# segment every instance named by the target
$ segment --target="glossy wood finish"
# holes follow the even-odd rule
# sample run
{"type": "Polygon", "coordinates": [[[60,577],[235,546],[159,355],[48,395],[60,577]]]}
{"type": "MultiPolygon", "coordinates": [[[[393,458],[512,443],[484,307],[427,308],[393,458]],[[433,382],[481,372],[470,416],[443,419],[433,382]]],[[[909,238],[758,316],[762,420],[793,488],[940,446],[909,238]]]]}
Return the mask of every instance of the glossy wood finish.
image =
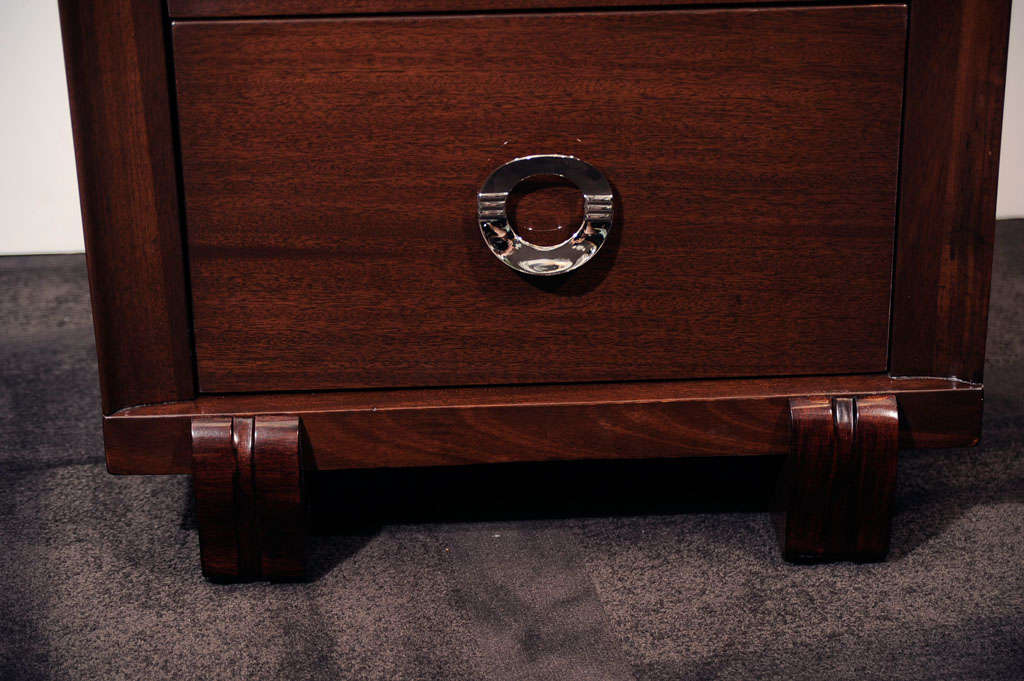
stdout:
{"type": "Polygon", "coordinates": [[[190,447],[203,573],[210,580],[231,581],[299,579],[304,575],[306,523],[300,457],[300,421],[294,417],[259,416],[255,417],[199,417],[190,419],[190,447]]]}
{"type": "Polygon", "coordinates": [[[878,372],[886,370],[906,8],[875,7],[415,17],[305,21],[183,22],[173,29],[200,390],[222,392],[878,372]],[[485,249],[475,222],[475,193],[491,169],[518,155],[554,151],[575,154],[602,169],[616,186],[620,221],[601,255],[569,277],[531,281],[507,269],[485,249]]]}
{"type": "Polygon", "coordinates": [[[241,563],[236,516],[236,490],[237,460],[232,438],[233,419],[229,417],[195,419],[190,422],[190,451],[202,570],[207,579],[248,577],[252,574],[250,565],[241,563]]]}
{"type": "Polygon", "coordinates": [[[931,0],[911,3],[900,210],[893,303],[891,367],[892,375],[953,376],[979,383],[982,379],[990,282],[999,149],[1011,0],[931,0]]]}
{"type": "MultiPolygon", "coordinates": [[[[627,5],[621,0],[168,0],[169,15],[176,18],[237,17],[387,13],[470,12],[509,10],[516,11],[548,10],[563,8],[580,8],[627,5]]],[[[704,0],[645,0],[644,6],[674,5],[681,6],[710,4],[704,0]]],[[[741,5],[754,5],[772,2],[775,0],[740,0],[728,4],[741,5]]]]}
{"type": "MultiPolygon", "coordinates": [[[[254,579],[262,573],[260,513],[261,505],[258,500],[255,481],[257,464],[254,454],[256,433],[254,418],[232,418],[233,428],[232,439],[236,461],[235,498],[235,511],[234,515],[237,526],[238,575],[248,579],[254,579]]],[[[195,447],[195,433],[197,421],[201,423],[206,419],[194,419],[192,423],[193,441],[193,452],[195,447]]]]}
{"type": "MultiPolygon", "coordinates": [[[[60,0],[103,390],[108,468],[112,472],[194,474],[204,573],[215,579],[299,578],[305,553],[303,470],[624,457],[787,455],[785,553],[787,559],[876,558],[885,554],[897,447],[971,446],[980,436],[983,356],[1009,0],[917,0],[905,5],[762,7],[754,0],[684,11],[701,0],[655,0],[625,12],[607,0],[167,0],[173,17],[307,16],[303,21],[183,21],[174,28],[190,243],[182,243],[165,17],[157,0],[60,0]],[[571,277],[532,283],[491,259],[475,230],[474,195],[485,174],[514,155],[569,152],[600,166],[616,184],[618,223],[612,240],[593,263],[571,277]],[[431,388],[426,385],[602,380],[627,382],[431,388]],[[899,227],[894,233],[897,161],[901,163],[899,227]],[[191,304],[195,310],[198,375],[194,371],[191,304]],[[322,391],[341,387],[391,387],[384,390],[322,391]],[[190,250],[194,288],[190,291],[185,249],[190,250]],[[790,378],[727,378],[774,374],[790,378]]],[[[562,192],[520,202],[537,226],[574,201],[562,192]]]]}
{"type": "Polygon", "coordinates": [[[899,419],[896,397],[892,395],[830,398],[822,396],[791,399],[790,404],[792,431],[792,451],[786,465],[784,492],[785,508],[781,532],[784,558],[794,561],[850,559],[873,560],[883,559],[888,549],[891,499],[894,488],[897,462],[899,419]]]}
{"type": "Polygon", "coordinates": [[[192,398],[195,390],[177,182],[162,4],[159,0],[59,0],[80,191],[104,412],[109,413],[130,405],[192,398]]]}
{"type": "Polygon", "coordinates": [[[980,433],[982,397],[980,386],[935,379],[892,380],[884,376],[843,377],[639,383],[562,386],[534,386],[205,397],[193,401],[129,409],[104,420],[108,467],[112,473],[172,474],[189,472],[189,425],[193,416],[280,414],[301,417],[309,443],[307,467],[320,470],[570,459],[785,454],[791,449],[789,399],[809,395],[850,396],[885,392],[897,395],[902,414],[899,437],[902,448],[974,445],[980,433]]]}
{"type": "Polygon", "coordinates": [[[253,474],[255,482],[255,496],[259,517],[260,556],[261,576],[272,579],[301,579],[305,572],[306,515],[301,454],[301,424],[296,416],[259,415],[254,418],[254,445],[253,474]]]}

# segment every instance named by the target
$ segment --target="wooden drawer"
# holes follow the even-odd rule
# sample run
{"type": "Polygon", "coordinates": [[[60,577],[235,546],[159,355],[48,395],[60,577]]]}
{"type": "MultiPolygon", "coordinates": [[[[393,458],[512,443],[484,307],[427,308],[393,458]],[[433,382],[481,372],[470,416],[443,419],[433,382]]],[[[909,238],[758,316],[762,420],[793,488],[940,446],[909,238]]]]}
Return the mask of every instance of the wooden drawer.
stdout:
{"type": "Polygon", "coordinates": [[[688,10],[177,23],[173,33],[199,389],[218,392],[880,372],[886,370],[906,15],[904,5],[845,8],[688,10]],[[516,157],[536,153],[570,153],[600,168],[615,186],[617,219],[604,250],[577,271],[554,278],[528,277],[502,266],[486,248],[476,223],[476,193],[491,170],[516,157]]]}
{"type": "Polygon", "coordinates": [[[788,560],[878,559],[886,552],[898,448],[970,447],[981,435],[985,338],[1010,0],[930,0],[849,7],[740,0],[714,9],[699,0],[653,0],[625,12],[601,0],[60,0],[100,373],[107,465],[110,473],[192,474],[203,570],[215,579],[296,578],[303,568],[305,471],[603,458],[786,455],[780,487],[780,547],[788,560]],[[616,215],[602,250],[575,272],[546,278],[519,274],[492,257],[505,203],[517,228],[535,242],[579,210],[579,191],[560,187],[508,198],[484,179],[512,158],[535,154],[580,157],[597,169],[575,179],[591,196],[581,229],[597,243],[609,205],[616,215]]]}

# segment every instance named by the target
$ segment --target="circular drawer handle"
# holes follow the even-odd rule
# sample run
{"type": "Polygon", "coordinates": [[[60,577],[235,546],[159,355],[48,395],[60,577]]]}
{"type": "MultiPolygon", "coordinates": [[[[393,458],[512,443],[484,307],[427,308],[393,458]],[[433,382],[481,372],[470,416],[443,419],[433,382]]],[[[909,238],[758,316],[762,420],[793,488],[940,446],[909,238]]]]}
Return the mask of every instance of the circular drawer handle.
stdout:
{"type": "Polygon", "coordinates": [[[524,273],[543,276],[560,274],[576,269],[592,258],[604,243],[611,227],[613,215],[613,193],[610,183],[597,168],[573,156],[549,154],[529,156],[515,159],[494,170],[484,183],[478,194],[478,220],[482,235],[488,247],[497,258],[510,267],[524,273]],[[524,240],[517,232],[507,213],[507,201],[510,193],[517,184],[531,177],[551,175],[561,177],[575,185],[584,195],[583,220],[579,228],[565,241],[553,246],[539,246],[524,240]]]}

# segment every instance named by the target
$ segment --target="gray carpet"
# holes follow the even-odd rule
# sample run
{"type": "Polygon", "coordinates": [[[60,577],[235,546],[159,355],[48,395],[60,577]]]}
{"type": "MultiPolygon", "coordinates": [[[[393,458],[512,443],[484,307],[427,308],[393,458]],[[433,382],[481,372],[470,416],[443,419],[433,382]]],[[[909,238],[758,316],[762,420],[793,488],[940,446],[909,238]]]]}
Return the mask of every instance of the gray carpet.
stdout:
{"type": "Polygon", "coordinates": [[[344,474],[313,479],[318,535],[312,540],[314,580],[309,584],[213,586],[198,573],[195,523],[187,478],[109,477],[103,466],[95,362],[83,259],[79,256],[0,257],[0,541],[0,679],[559,679],[909,679],[1024,679],[1024,220],[999,224],[988,352],[985,434],[981,446],[970,450],[908,452],[901,455],[892,554],[887,563],[792,566],[780,562],[766,510],[775,460],[602,463],[344,474]]]}

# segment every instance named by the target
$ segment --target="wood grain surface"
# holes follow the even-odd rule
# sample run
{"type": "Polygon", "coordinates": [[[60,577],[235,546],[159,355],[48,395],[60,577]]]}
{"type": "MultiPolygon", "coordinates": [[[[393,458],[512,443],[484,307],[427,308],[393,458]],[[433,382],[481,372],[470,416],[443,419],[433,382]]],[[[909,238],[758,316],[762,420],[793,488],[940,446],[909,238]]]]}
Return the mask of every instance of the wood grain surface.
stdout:
{"type": "Polygon", "coordinates": [[[888,553],[891,522],[893,494],[895,490],[898,462],[899,428],[898,404],[894,395],[855,397],[856,420],[854,447],[859,453],[859,465],[855,481],[856,503],[852,523],[854,530],[848,544],[855,556],[865,559],[882,559],[888,553]]]}
{"type": "Polygon", "coordinates": [[[888,551],[891,499],[895,484],[898,446],[899,417],[896,398],[890,394],[854,398],[809,397],[792,399],[790,406],[793,442],[784,475],[784,512],[781,536],[783,555],[787,560],[806,561],[847,559],[862,560],[881,560],[888,551]]]}
{"type": "Polygon", "coordinates": [[[300,445],[301,423],[297,416],[260,415],[254,418],[254,448],[253,473],[259,521],[260,570],[264,577],[276,580],[300,579],[305,575],[307,522],[302,475],[300,445]]]}
{"type": "Polygon", "coordinates": [[[189,441],[203,574],[212,581],[291,580],[303,578],[305,569],[306,512],[300,458],[301,424],[296,416],[198,417],[190,419],[189,441]]]}
{"type": "MultiPolygon", "coordinates": [[[[515,11],[546,10],[562,8],[581,8],[626,5],[622,0],[168,0],[169,15],[176,18],[229,17],[386,13],[473,12],[510,10],[515,11]]],[[[644,0],[644,6],[673,5],[679,6],[709,4],[704,0],[644,0]]],[[[739,0],[728,4],[743,5],[755,5],[775,1],[771,0],[739,0]]]]}
{"type": "MultiPolygon", "coordinates": [[[[255,476],[256,464],[254,447],[255,441],[254,418],[233,418],[233,444],[236,461],[235,498],[235,514],[237,532],[239,576],[245,578],[254,578],[261,573],[261,526],[255,476]]],[[[194,419],[192,429],[195,443],[196,421],[201,423],[206,419],[194,419]]]]}
{"type": "Polygon", "coordinates": [[[247,567],[240,558],[237,523],[236,492],[237,462],[233,439],[233,419],[229,417],[190,419],[189,453],[190,453],[202,569],[204,576],[212,580],[232,578],[246,575],[247,567]]]}
{"type": "Polygon", "coordinates": [[[887,369],[888,324],[906,15],[903,6],[874,7],[417,17],[283,21],[177,23],[174,38],[200,389],[215,392],[877,372],[887,369]],[[475,222],[475,193],[491,169],[521,154],[572,153],[602,169],[616,186],[618,222],[604,251],[575,274],[540,281],[515,274],[486,251],[475,222]]]}
{"type": "Polygon", "coordinates": [[[899,233],[894,280],[891,367],[893,375],[953,376],[976,382],[982,381],[990,285],[1002,113],[1011,0],[948,0],[911,3],[906,106],[899,217],[899,233]]]}
{"type": "Polygon", "coordinates": [[[92,305],[104,414],[132,405],[192,398],[195,393],[186,278],[168,76],[163,6],[160,0],[60,0],[59,5],[76,153],[92,305]]]}
{"type": "Polygon", "coordinates": [[[332,469],[443,465],[542,460],[784,454],[790,449],[789,399],[805,395],[847,396],[888,393],[898,396],[901,448],[967,446],[975,443],[980,433],[983,394],[980,386],[942,379],[891,379],[885,376],[848,376],[842,377],[600,384],[563,386],[529,386],[202,397],[194,401],[134,408],[104,419],[108,467],[111,473],[173,474],[189,472],[189,422],[193,416],[273,414],[301,417],[309,442],[307,468],[332,469]]]}

